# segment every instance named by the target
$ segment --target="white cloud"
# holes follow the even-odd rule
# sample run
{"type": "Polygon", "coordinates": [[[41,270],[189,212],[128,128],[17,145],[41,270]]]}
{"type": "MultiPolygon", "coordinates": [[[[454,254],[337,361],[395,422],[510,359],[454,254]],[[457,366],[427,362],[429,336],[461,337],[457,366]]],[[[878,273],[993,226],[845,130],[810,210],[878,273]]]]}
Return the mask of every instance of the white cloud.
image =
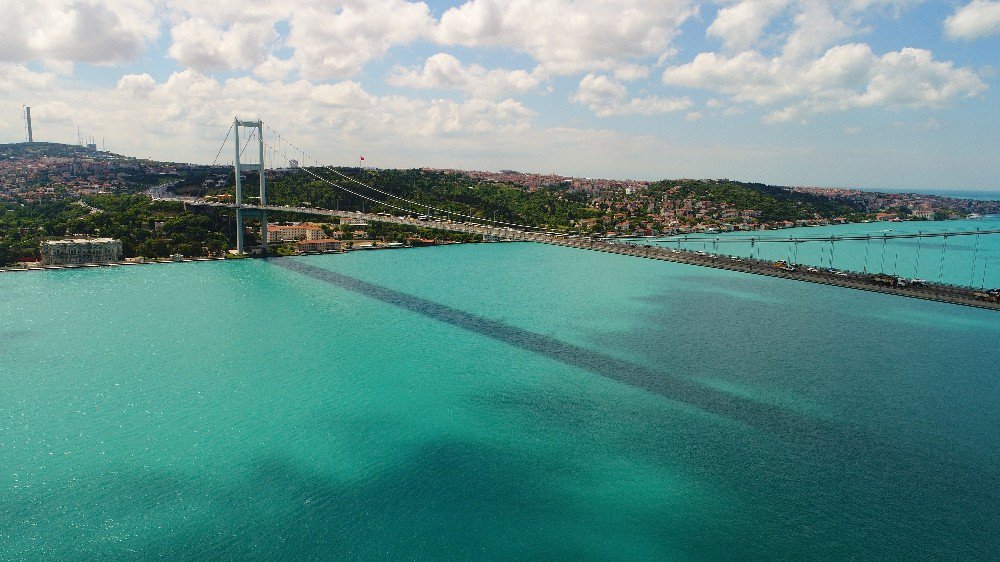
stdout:
{"type": "Polygon", "coordinates": [[[368,93],[364,91],[359,83],[352,81],[347,81],[334,84],[323,84],[311,87],[310,99],[326,109],[331,108],[355,109],[364,110],[371,107],[373,99],[368,93]]]}
{"type": "Polygon", "coordinates": [[[55,79],[55,74],[48,72],[34,72],[19,64],[14,63],[0,62],[0,92],[27,97],[29,93],[49,88],[55,79]]]}
{"type": "Polygon", "coordinates": [[[156,81],[147,73],[142,74],[128,74],[121,77],[117,84],[117,89],[135,98],[147,98],[153,92],[156,87],[156,81]]]}
{"type": "Polygon", "coordinates": [[[785,57],[796,57],[811,56],[819,53],[839,40],[849,37],[855,33],[855,29],[841,18],[834,14],[829,3],[823,0],[803,0],[801,11],[794,19],[794,25],[795,29],[785,44],[783,51],[785,57]]]}
{"type": "Polygon", "coordinates": [[[964,68],[955,69],[952,63],[934,61],[930,51],[919,49],[907,48],[897,52],[887,53],[876,61],[871,78],[864,93],[857,98],[858,106],[917,107],[938,107],[950,100],[959,97],[972,97],[986,90],[986,86],[972,70],[964,68]]]}
{"type": "Polygon", "coordinates": [[[471,0],[460,6],[447,10],[441,18],[435,37],[441,44],[470,46],[502,46],[528,53],[547,70],[556,73],[572,73],[585,70],[612,70],[637,59],[660,56],[667,53],[682,24],[698,12],[694,0],[621,0],[613,2],[604,0],[471,0]]]}
{"type": "Polygon", "coordinates": [[[782,123],[788,122],[800,117],[801,113],[802,113],[799,107],[791,106],[773,111],[766,115],[763,119],[764,122],[769,124],[782,123]]]}
{"type": "Polygon", "coordinates": [[[647,78],[650,71],[649,67],[643,65],[625,64],[614,68],[613,72],[616,79],[624,81],[630,81],[647,78]]]}
{"type": "Polygon", "coordinates": [[[966,6],[956,9],[955,13],[948,17],[944,23],[946,33],[950,38],[975,39],[991,35],[1000,34],[1000,1],[988,0],[974,0],[966,6]]]}
{"type": "Polygon", "coordinates": [[[751,101],[758,104],[767,104],[793,96],[798,88],[798,84],[788,83],[780,77],[781,69],[781,59],[770,60],[755,51],[746,51],[730,57],[713,53],[700,53],[690,63],[669,67],[664,71],[663,80],[665,84],[711,90],[732,96],[737,101],[751,101]]]}
{"type": "Polygon", "coordinates": [[[424,126],[419,129],[424,136],[435,136],[445,134],[470,133],[479,134],[488,133],[503,129],[523,130],[529,127],[535,113],[514,100],[508,99],[498,103],[475,99],[460,103],[450,100],[438,99],[431,103],[424,126]]]}
{"type": "Polygon", "coordinates": [[[268,22],[272,23],[288,19],[293,11],[316,2],[318,0],[255,0],[251,3],[244,0],[171,0],[166,4],[169,9],[168,16],[174,24],[179,23],[191,18],[201,18],[217,26],[227,26],[237,22],[268,22]]]}
{"type": "Polygon", "coordinates": [[[277,81],[285,80],[288,75],[296,68],[296,62],[292,59],[280,59],[271,54],[267,59],[262,62],[253,69],[253,74],[256,76],[266,80],[277,81]]]}
{"type": "Polygon", "coordinates": [[[392,46],[408,44],[430,33],[434,25],[429,9],[423,2],[415,3],[399,0],[347,0],[337,9],[323,2],[294,10],[290,21],[291,29],[285,45],[294,50],[294,58],[303,76],[312,80],[346,77],[358,73],[368,62],[384,55],[392,46]]]}
{"type": "Polygon", "coordinates": [[[59,101],[48,101],[34,105],[32,108],[32,115],[33,123],[44,123],[42,130],[47,126],[53,124],[70,124],[74,122],[74,117],[80,114],[80,110],[72,105],[61,100],[59,101]]]}
{"type": "Polygon", "coordinates": [[[953,63],[935,61],[929,51],[909,48],[877,56],[865,44],[850,44],[829,48],[821,58],[803,61],[778,57],[768,59],[756,52],[748,51],[728,57],[712,53],[701,53],[690,63],[665,69],[663,83],[710,90],[728,95],[737,103],[749,102],[758,105],[789,104],[774,111],[765,118],[769,122],[789,121],[811,113],[846,110],[853,108],[878,107],[890,109],[939,107],[957,98],[976,96],[985,90],[986,86],[971,68],[954,68],[953,63]]]}
{"type": "Polygon", "coordinates": [[[394,86],[424,89],[454,89],[468,92],[475,98],[495,99],[510,93],[523,93],[537,90],[544,81],[544,73],[540,67],[532,71],[497,69],[489,70],[478,65],[463,66],[458,59],[448,53],[437,53],[427,59],[422,67],[411,68],[395,67],[388,76],[387,83],[394,86]]]}
{"type": "Polygon", "coordinates": [[[650,96],[629,99],[625,86],[603,75],[588,74],[580,82],[577,90],[571,97],[572,101],[585,105],[599,117],[606,117],[637,114],[648,115],[684,111],[691,108],[693,104],[689,98],[665,98],[657,96],[650,96]]]}
{"type": "Polygon", "coordinates": [[[159,23],[152,0],[0,0],[0,10],[4,20],[3,31],[0,35],[0,60],[27,62],[31,61],[84,62],[104,65],[124,62],[132,59],[144,49],[146,44],[159,36],[159,23]]]}
{"type": "Polygon", "coordinates": [[[778,14],[788,6],[790,0],[741,0],[735,4],[720,9],[714,21],[707,29],[707,36],[722,39],[727,47],[734,49],[746,49],[756,44],[767,26],[778,14]]]}
{"type": "Polygon", "coordinates": [[[898,16],[903,9],[922,0],[737,0],[721,8],[716,17],[706,31],[707,36],[720,39],[729,51],[764,50],[779,47],[786,58],[815,56],[839,41],[869,31],[870,27],[865,25],[866,19],[873,14],[888,17],[898,16]]]}
{"type": "Polygon", "coordinates": [[[206,20],[199,18],[194,18],[183,21],[171,30],[172,45],[169,49],[169,55],[178,61],[183,66],[201,71],[246,69],[257,65],[266,59],[270,44],[277,39],[277,34],[269,23],[236,22],[224,29],[213,25],[206,20]]]}
{"type": "Polygon", "coordinates": [[[232,0],[179,0],[171,4],[170,18],[174,21],[170,54],[184,66],[202,71],[217,69],[227,70],[253,68],[255,75],[271,80],[282,79],[295,69],[311,81],[355,76],[370,62],[384,55],[394,46],[405,45],[431,34],[435,24],[426,3],[403,0],[261,0],[249,3],[232,0]],[[292,55],[278,57],[277,47],[288,47],[292,55]],[[275,29],[280,24],[288,29],[288,34],[279,38],[275,29]]]}
{"type": "Polygon", "coordinates": [[[332,140],[349,138],[348,146],[391,139],[397,144],[394,150],[405,152],[411,144],[420,144],[434,138],[457,138],[473,139],[479,136],[529,128],[536,114],[513,99],[497,101],[478,99],[464,101],[411,99],[399,96],[374,96],[353,80],[320,84],[302,80],[291,82],[265,82],[247,76],[222,81],[189,69],[171,75],[166,81],[157,83],[149,75],[125,75],[114,90],[84,93],[68,91],[65,95],[74,107],[93,107],[94,115],[83,115],[77,110],[67,110],[65,115],[89,129],[99,126],[108,133],[108,138],[128,139],[130,143],[151,150],[174,154],[180,151],[191,161],[204,161],[214,155],[219,141],[234,114],[244,118],[265,118],[271,127],[291,133],[314,153],[337,154],[329,147],[332,140]],[[294,111],[275,111],[275,107],[292,107],[294,111]],[[158,135],[146,136],[145,130],[156,130],[158,135]]]}

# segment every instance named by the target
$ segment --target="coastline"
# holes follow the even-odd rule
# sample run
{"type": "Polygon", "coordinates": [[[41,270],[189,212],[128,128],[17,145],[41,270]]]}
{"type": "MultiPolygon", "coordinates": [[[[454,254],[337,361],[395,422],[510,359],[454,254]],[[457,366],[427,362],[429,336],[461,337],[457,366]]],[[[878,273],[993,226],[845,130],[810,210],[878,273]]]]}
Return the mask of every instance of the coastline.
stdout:
{"type": "MultiPolygon", "coordinates": [[[[47,271],[129,266],[181,263],[217,261],[223,261],[235,259],[259,259],[266,256],[253,256],[247,255],[242,257],[233,256],[229,257],[223,256],[183,258],[179,259],[167,258],[159,258],[141,261],[124,261],[101,263],[95,263],[60,265],[36,265],[23,267],[13,266],[0,267],[0,273],[6,273],[36,271],[47,271]]],[[[450,245],[466,243],[484,243],[482,242],[448,242],[448,243],[420,246],[396,246],[392,245],[374,246],[367,246],[336,251],[318,252],[309,252],[287,256],[272,255],[265,258],[338,254],[359,251],[406,249],[450,245]]]]}

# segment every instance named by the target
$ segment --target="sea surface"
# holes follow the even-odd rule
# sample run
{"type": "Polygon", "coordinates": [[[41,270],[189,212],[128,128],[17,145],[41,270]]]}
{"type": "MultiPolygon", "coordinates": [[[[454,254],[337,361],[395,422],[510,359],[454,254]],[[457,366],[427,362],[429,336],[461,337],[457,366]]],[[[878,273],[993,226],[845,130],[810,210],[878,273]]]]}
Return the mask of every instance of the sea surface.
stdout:
{"type": "Polygon", "coordinates": [[[701,560],[738,559],[997,559],[1000,555],[1000,317],[996,312],[779,279],[530,243],[508,243],[353,253],[340,255],[0,274],[0,559],[631,559],[701,560]]]}
{"type": "Polygon", "coordinates": [[[664,238],[622,239],[628,243],[654,245],[720,254],[748,257],[860,272],[881,273],[978,288],[1000,288],[1000,234],[917,238],[887,238],[897,234],[1000,231],[1000,215],[986,215],[980,220],[878,222],[713,234],[698,233],[664,238]],[[862,240],[835,240],[845,236],[867,236],[862,240]],[[834,241],[803,241],[809,238],[834,238],[834,241]]]}

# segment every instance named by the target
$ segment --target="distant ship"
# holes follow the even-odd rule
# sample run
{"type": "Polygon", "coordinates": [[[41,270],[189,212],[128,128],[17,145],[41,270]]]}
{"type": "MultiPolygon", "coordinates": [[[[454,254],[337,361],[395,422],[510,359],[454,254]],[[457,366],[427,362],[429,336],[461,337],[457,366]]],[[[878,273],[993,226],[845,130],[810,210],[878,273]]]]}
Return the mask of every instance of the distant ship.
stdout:
{"type": "Polygon", "coordinates": [[[976,213],[971,213],[966,216],[967,219],[975,220],[977,219],[981,219],[984,217],[980,214],[976,213]]]}

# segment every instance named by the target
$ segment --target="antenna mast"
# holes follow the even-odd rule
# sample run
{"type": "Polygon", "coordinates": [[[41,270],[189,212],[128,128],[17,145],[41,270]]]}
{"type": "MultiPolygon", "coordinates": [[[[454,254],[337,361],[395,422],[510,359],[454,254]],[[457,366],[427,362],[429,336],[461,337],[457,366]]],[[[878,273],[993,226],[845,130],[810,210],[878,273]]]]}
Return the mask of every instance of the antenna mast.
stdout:
{"type": "Polygon", "coordinates": [[[33,140],[33,136],[31,119],[30,108],[29,106],[24,106],[24,113],[26,132],[27,142],[32,144],[33,140]]]}

